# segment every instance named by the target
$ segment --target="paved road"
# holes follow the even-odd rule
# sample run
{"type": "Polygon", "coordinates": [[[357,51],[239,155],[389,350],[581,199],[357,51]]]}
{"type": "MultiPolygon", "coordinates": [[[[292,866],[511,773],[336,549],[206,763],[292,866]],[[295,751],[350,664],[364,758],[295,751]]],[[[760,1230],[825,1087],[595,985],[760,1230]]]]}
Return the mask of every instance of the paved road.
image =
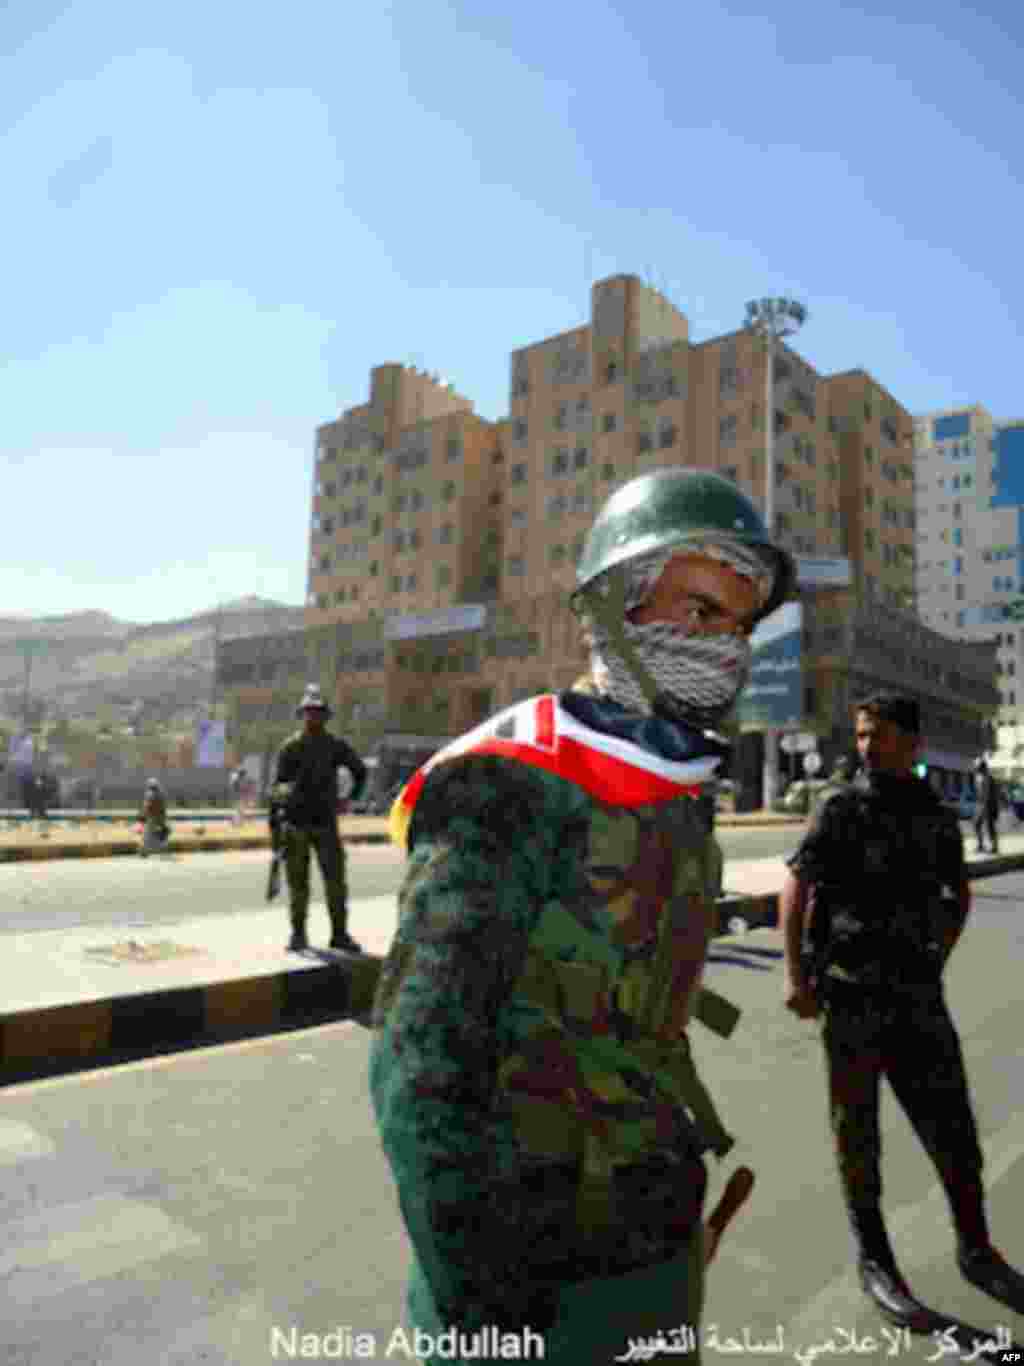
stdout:
{"type": "MultiPolygon", "coordinates": [[[[391,1185],[373,1130],[365,1084],[368,1037],[357,1025],[334,1026],[0,1091],[0,1207],[7,1235],[0,1262],[5,1308],[0,1361],[6,1366],[249,1366],[290,1359],[281,1342],[319,1343],[327,1360],[338,1327],[373,1338],[371,1355],[335,1352],[336,1360],[405,1361],[386,1351],[398,1322],[408,1252],[391,1185]]],[[[716,1322],[720,1335],[770,1342],[781,1324],[787,1360],[843,1333],[876,1337],[878,1350],[856,1350],[857,1362],[891,1362],[879,1322],[857,1291],[826,1131],[823,1078],[815,1030],[780,1009],[779,934],[762,930],[715,948],[708,981],[745,1008],[738,1032],[729,1043],[695,1030],[694,1051],[739,1143],[733,1158],[757,1169],[756,1193],[725,1241],[710,1283],[705,1327],[716,1322]]],[[[1024,949],[1024,875],[1009,875],[977,886],[975,919],[949,967],[949,998],[960,1025],[986,1156],[993,1234],[1008,1255],[1024,1263],[1024,1128],[1019,969],[1024,949]]],[[[893,1239],[905,1271],[921,1297],[992,1332],[1003,1323],[1020,1339],[1024,1322],[963,1283],[953,1265],[951,1232],[933,1172],[889,1096],[884,1104],[886,1203],[893,1239]]],[[[894,1353],[908,1364],[938,1359],[936,1343],[926,1337],[894,1353]]],[[[725,1174],[713,1172],[712,1199],[725,1174]]]]}
{"type": "MultiPolygon", "coordinates": [[[[151,927],[198,916],[263,909],[268,860],[266,851],[246,853],[186,854],[144,860],[127,857],[0,864],[0,935],[92,926],[151,927]]],[[[387,895],[398,889],[405,857],[390,846],[357,844],[348,847],[350,894],[354,899],[387,895]]],[[[721,832],[727,858],[752,859],[772,856],[793,848],[802,826],[768,830],[733,828],[721,832]]],[[[323,899],[318,869],[312,875],[314,908],[323,899]]],[[[283,891],[278,903],[285,917],[283,891]]]]}

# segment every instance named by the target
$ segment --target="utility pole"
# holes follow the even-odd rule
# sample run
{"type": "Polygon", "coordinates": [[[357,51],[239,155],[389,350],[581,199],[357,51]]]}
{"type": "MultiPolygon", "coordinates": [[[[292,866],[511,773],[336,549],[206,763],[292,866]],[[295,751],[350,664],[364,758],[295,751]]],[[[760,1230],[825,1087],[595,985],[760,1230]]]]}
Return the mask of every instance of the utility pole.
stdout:
{"type": "MultiPolygon", "coordinates": [[[[774,455],[774,363],[777,340],[796,332],[806,320],[807,312],[802,304],[789,297],[755,299],[746,304],[746,325],[764,340],[766,357],[765,413],[765,493],[764,522],[770,539],[775,540],[775,495],[776,485],[774,455]]],[[[771,810],[779,788],[779,730],[769,726],[764,733],[763,801],[764,809],[771,810]]]]}

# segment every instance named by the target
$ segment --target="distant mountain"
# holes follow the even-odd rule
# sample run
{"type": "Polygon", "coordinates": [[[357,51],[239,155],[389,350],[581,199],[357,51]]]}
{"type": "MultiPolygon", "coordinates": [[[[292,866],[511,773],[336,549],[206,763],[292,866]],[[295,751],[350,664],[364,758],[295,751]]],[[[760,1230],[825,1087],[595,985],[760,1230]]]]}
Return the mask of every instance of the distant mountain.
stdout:
{"type": "Polygon", "coordinates": [[[26,639],[39,643],[29,658],[29,688],[32,698],[45,702],[49,715],[95,716],[104,708],[123,714],[141,700],[147,713],[167,725],[186,724],[197,708],[211,697],[216,639],[250,636],[302,628],[304,609],[250,595],[191,617],[150,624],[125,623],[100,610],[45,617],[0,617],[0,715],[20,716],[26,675],[26,658],[20,646],[26,639]]]}

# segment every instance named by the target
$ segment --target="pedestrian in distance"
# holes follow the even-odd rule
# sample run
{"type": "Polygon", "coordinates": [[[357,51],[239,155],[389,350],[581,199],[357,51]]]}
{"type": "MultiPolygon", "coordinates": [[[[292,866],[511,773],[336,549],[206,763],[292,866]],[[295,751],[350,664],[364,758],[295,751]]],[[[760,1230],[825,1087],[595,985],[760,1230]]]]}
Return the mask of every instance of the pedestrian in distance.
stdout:
{"type": "Polygon", "coordinates": [[[918,702],[902,695],[878,693],[856,708],[856,745],[865,773],[821,807],[791,860],[779,903],[786,964],[785,1006],[800,1018],[821,1018],[832,1127],[843,1195],[853,1232],[860,1280],[866,1294],[892,1323],[919,1330],[928,1316],[900,1273],[881,1210],[880,1081],[885,1077],[936,1169],[952,1213],[960,1271],[970,1283],[1024,1313],[1024,1278],[991,1246],[985,1208],[983,1164],[958,1035],[945,1000],[941,973],[970,913],[970,892],[959,824],[928,783],[913,774],[921,730],[918,702]]]}
{"type": "Polygon", "coordinates": [[[984,757],[979,757],[974,764],[974,787],[975,791],[974,824],[976,844],[976,852],[986,852],[984,834],[988,833],[988,852],[998,855],[998,822],[1001,805],[999,784],[990,771],[984,757]]]}
{"type": "Polygon", "coordinates": [[[233,807],[233,824],[240,826],[242,819],[243,790],[245,779],[245,771],[239,766],[230,774],[229,785],[233,807]]]}
{"type": "Polygon", "coordinates": [[[324,884],[331,926],[330,947],[359,955],[364,951],[347,930],[348,907],[345,853],[338,833],[338,816],[346,807],[338,799],[338,769],[347,769],[352,778],[351,797],[358,800],[367,779],[367,768],[352,748],[325,728],[332,712],[317,686],[309,684],[295,713],[303,719],[303,729],[288,739],[279,751],[270,796],[270,827],[276,855],[282,853],[289,893],[291,934],[287,950],[299,952],[308,948],[307,921],[310,890],[310,854],[315,851],[324,884]]]}
{"type": "Polygon", "coordinates": [[[141,826],[142,840],[140,855],[145,857],[152,853],[166,852],[169,844],[170,829],[167,818],[166,798],[161,785],[157,779],[150,777],[145,786],[142,806],[138,814],[137,819],[141,826]]]}
{"type": "Polygon", "coordinates": [[[772,543],[755,509],[733,484],[712,473],[675,468],[648,473],[618,488],[599,513],[582,551],[572,603],[591,651],[591,671],[570,689],[515,704],[433,756],[406,784],[392,810],[392,837],[409,852],[397,932],[381,973],[372,1014],[371,1096],[414,1255],[406,1303],[411,1327],[430,1338],[454,1331],[464,1361],[487,1333],[541,1333],[548,1366],[625,1360],[628,1340],[687,1325],[688,1361],[697,1362],[704,1275],[724,1226],[749,1193],[754,1174],[746,1166],[733,1171],[717,1209],[704,1221],[708,1152],[721,1159],[735,1146],[695,1068],[686,1031],[692,1016],[727,1037],[739,1012],[701,984],[722,865],[704,787],[724,765],[730,746],[718,731],[749,676],[752,629],[790,593],[792,560],[772,543]]]}

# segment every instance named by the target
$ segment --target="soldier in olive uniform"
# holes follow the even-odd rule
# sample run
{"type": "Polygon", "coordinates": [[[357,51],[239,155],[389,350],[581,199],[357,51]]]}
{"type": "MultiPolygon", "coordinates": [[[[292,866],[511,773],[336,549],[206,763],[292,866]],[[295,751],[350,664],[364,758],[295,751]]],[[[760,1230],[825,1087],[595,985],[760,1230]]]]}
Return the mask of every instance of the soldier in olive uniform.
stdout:
{"type": "Polygon", "coordinates": [[[686,1032],[691,1015],[727,1036],[737,1012],[700,986],[722,863],[703,790],[729,753],[717,731],[747,679],[753,626],[786,598],[793,581],[793,563],[771,543],[757,512],[732,484],[711,473],[675,468],[644,475],[619,488],[599,514],[581,556],[574,604],[591,648],[592,671],[567,691],[516,704],[434,756],[408,783],[392,808],[392,832],[409,852],[398,930],[383,970],[374,1007],[370,1092],[414,1255],[408,1298],[411,1323],[424,1335],[455,1329],[460,1359],[492,1359],[475,1336],[487,1331],[543,1333],[547,1363],[595,1366],[625,1357],[628,1338],[679,1329],[672,1350],[696,1362],[705,1268],[729,1215],[749,1193],[750,1169],[734,1171],[717,1211],[704,1223],[705,1153],[726,1154],[733,1144],[695,1070],[686,1032]]]}
{"type": "Polygon", "coordinates": [[[359,798],[367,778],[366,765],[349,745],[326,730],[325,723],[332,713],[317,687],[309,685],[295,714],[304,718],[304,728],[284,743],[277,759],[274,785],[271,789],[270,825],[275,838],[286,840],[284,860],[289,893],[292,934],[287,948],[295,952],[308,948],[306,929],[310,889],[310,852],[315,851],[324,884],[331,924],[330,947],[361,954],[363,948],[347,933],[347,894],[345,853],[338,834],[338,768],[346,768],[352,776],[351,799],[359,798]]]}
{"type": "Polygon", "coordinates": [[[927,1326],[927,1315],[900,1275],[881,1211],[879,1084],[884,1075],[934,1164],[948,1199],[958,1242],[957,1261],[966,1280],[1019,1311],[1024,1311],[1024,1278],[991,1246],[985,1213],[982,1161],[958,1036],[944,998],[941,972],[969,914],[970,897],[959,825],[927,782],[912,773],[920,739],[919,707],[913,698],[879,693],[861,703],[856,712],[856,746],[867,773],[823,805],[792,859],[780,903],[787,971],[786,1006],[803,1019],[821,1016],[829,1083],[831,1119],[843,1192],[855,1238],[859,1275],[865,1292],[889,1320],[911,1328],[927,1326]]]}

